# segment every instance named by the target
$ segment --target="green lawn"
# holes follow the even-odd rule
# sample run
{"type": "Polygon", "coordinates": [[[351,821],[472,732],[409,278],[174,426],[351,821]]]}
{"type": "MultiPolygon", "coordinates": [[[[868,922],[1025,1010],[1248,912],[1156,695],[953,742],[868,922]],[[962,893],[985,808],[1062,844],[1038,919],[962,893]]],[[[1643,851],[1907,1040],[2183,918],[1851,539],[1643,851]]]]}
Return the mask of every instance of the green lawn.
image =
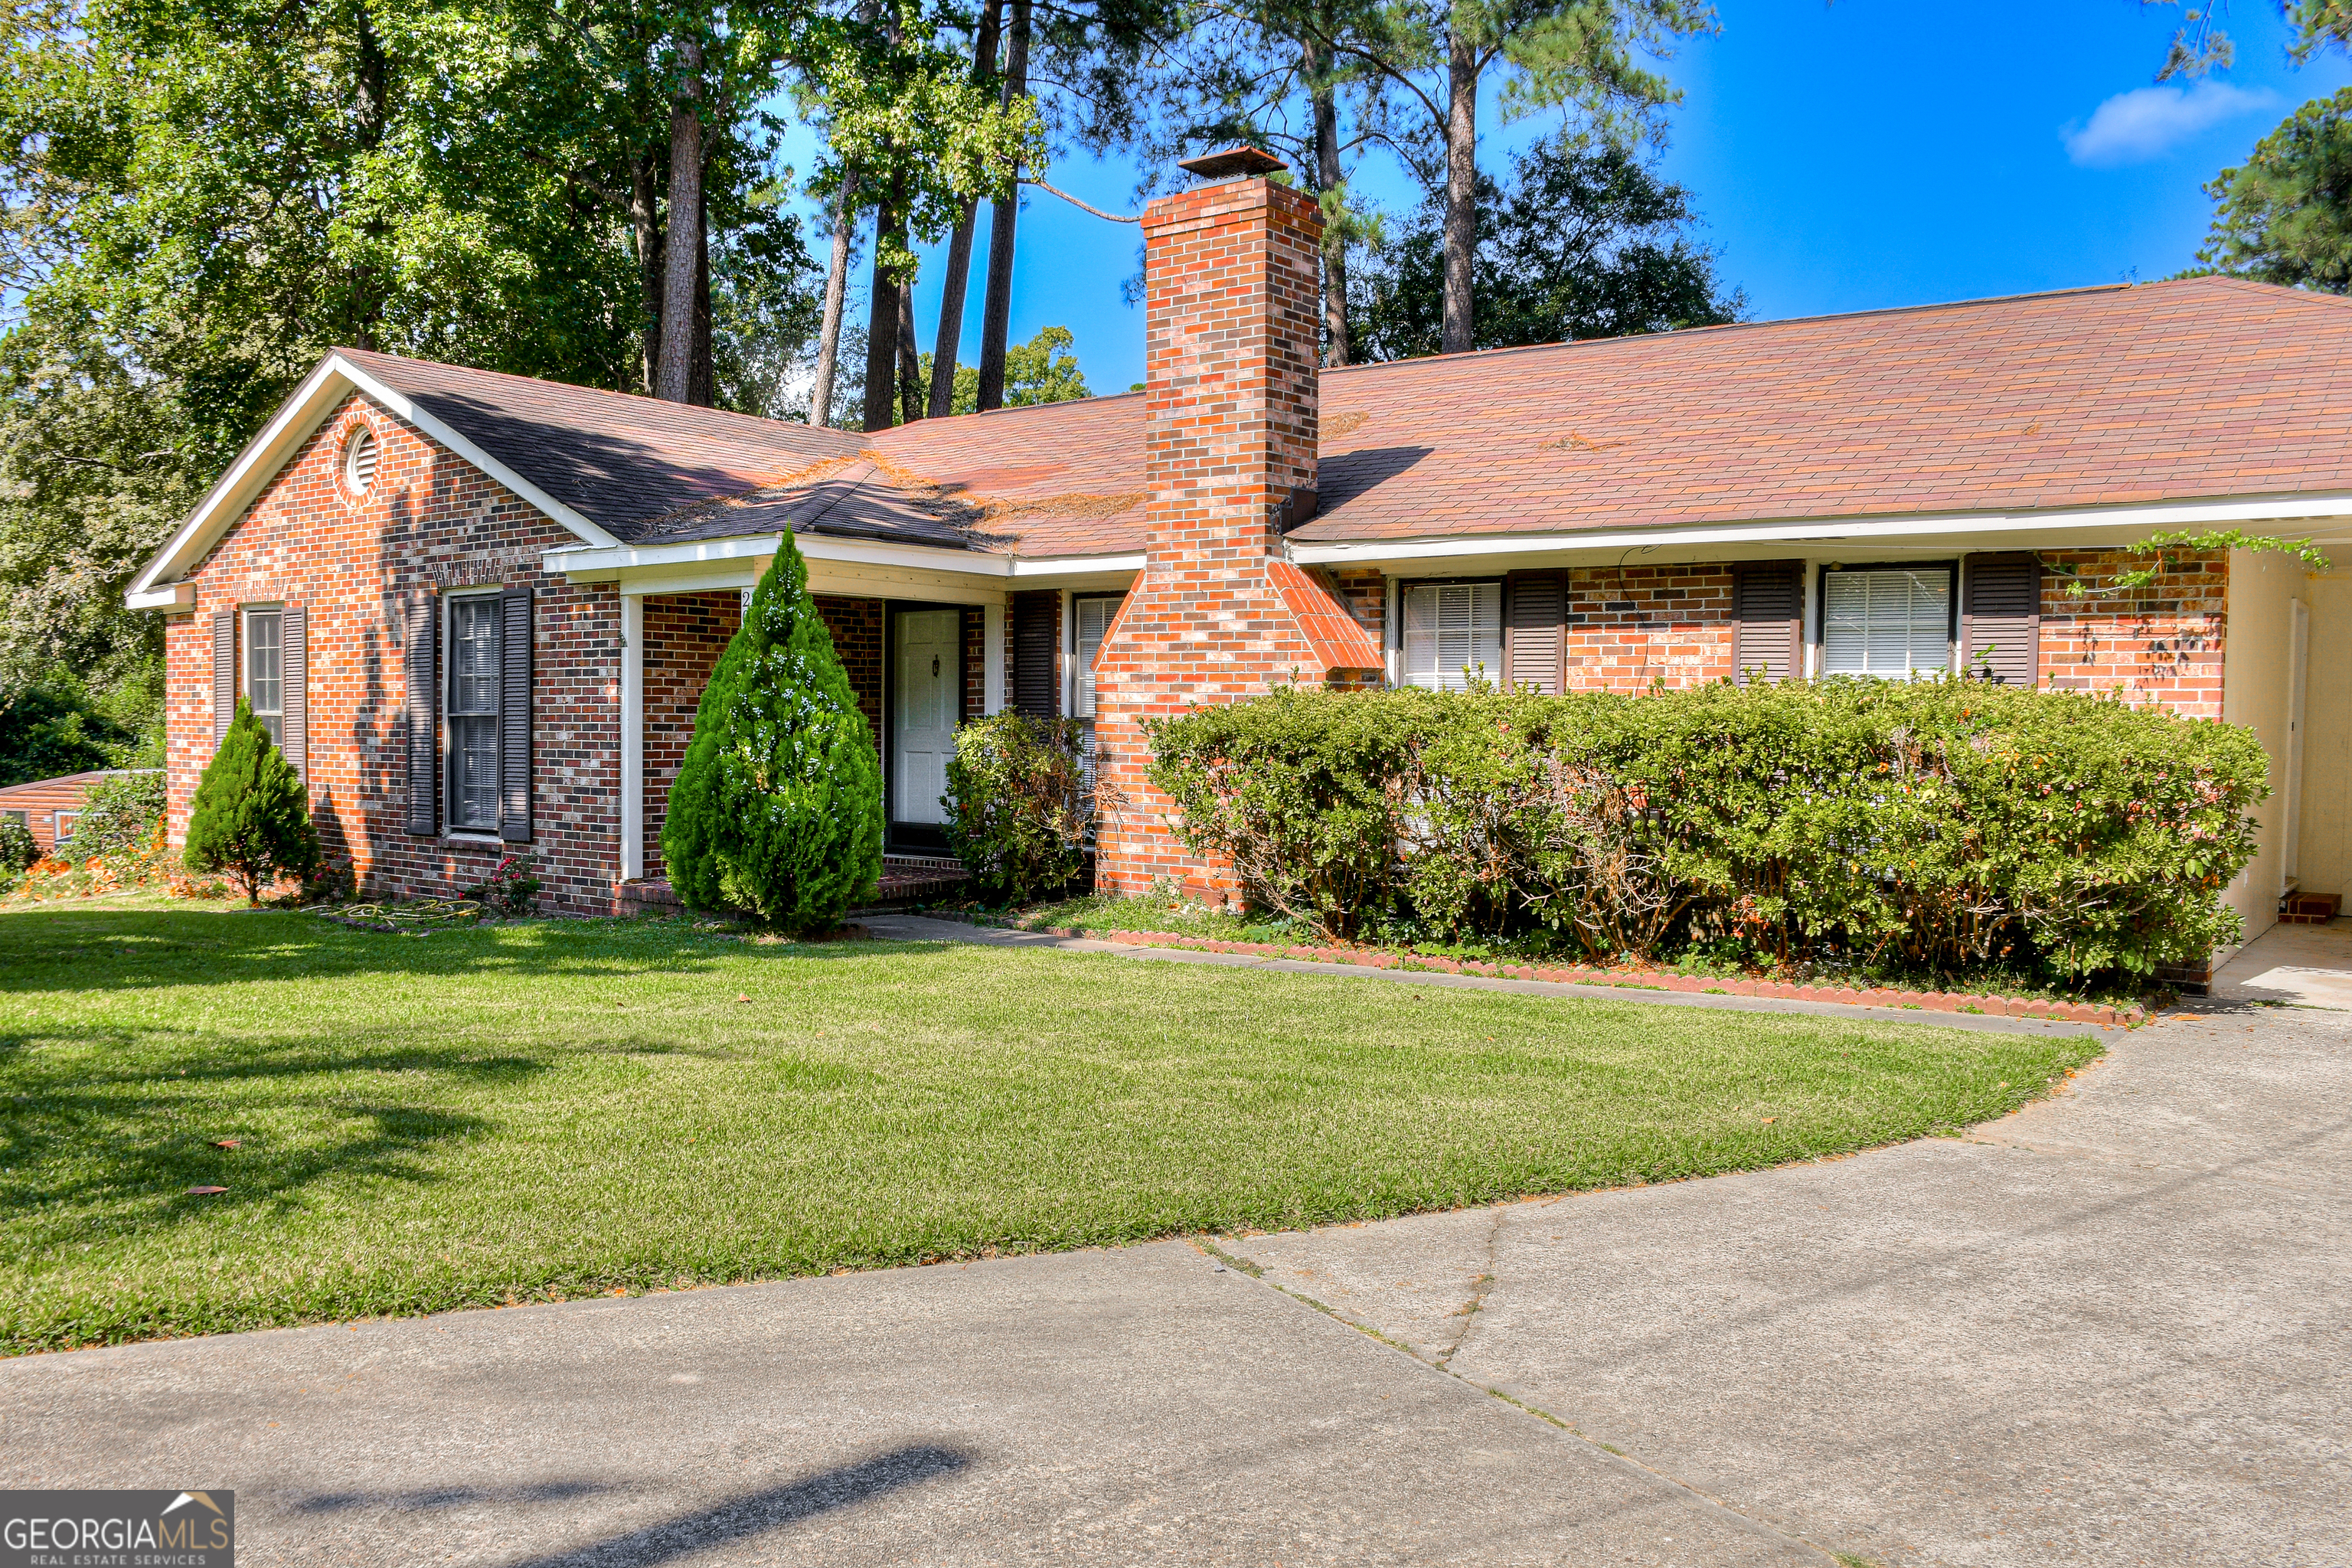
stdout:
{"type": "Polygon", "coordinates": [[[352,931],[304,916],[98,901],[0,912],[0,1350],[25,1350],[477,1304],[1388,1215],[1570,1188],[1684,1177],[1855,1149],[2002,1114],[2099,1049],[2095,1041],[1548,998],[973,946],[760,944],[678,923],[545,922],[413,938],[352,931]]]}

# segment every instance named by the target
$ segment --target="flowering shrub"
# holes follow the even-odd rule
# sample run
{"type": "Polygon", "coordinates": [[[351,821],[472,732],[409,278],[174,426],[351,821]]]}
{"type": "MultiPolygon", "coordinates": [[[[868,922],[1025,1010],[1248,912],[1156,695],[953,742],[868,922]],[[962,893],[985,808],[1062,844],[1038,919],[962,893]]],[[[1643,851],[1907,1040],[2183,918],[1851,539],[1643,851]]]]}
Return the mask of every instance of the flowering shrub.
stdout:
{"type": "Polygon", "coordinates": [[[971,872],[973,890],[985,897],[1023,900],[1061,892],[1082,875],[1094,816],[1092,794],[1084,765],[1084,729],[1076,721],[1041,720],[1013,710],[965,724],[956,732],[955,750],[946,768],[949,816],[944,830],[950,848],[971,872]]]}
{"type": "Polygon", "coordinates": [[[543,885],[520,856],[504,857],[489,879],[467,892],[466,898],[480,901],[489,910],[512,918],[527,917],[534,912],[536,897],[543,885]]]}
{"type": "Polygon", "coordinates": [[[2265,756],[2249,731],[2091,696],[1956,682],[1835,681],[1735,687],[1726,684],[1644,695],[1287,691],[1151,724],[1154,782],[1171,797],[1188,848],[1231,862],[1253,898],[1342,938],[1370,924],[1405,924],[1446,938],[1548,934],[1596,958],[1644,957],[1675,946],[1730,947],[1782,962],[1830,956],[1952,977],[1991,967],[2036,968],[2074,984],[2103,973],[2144,977],[2167,962],[2200,960],[2238,931],[2221,891],[2254,854],[2252,807],[2267,795],[2265,756]]]}

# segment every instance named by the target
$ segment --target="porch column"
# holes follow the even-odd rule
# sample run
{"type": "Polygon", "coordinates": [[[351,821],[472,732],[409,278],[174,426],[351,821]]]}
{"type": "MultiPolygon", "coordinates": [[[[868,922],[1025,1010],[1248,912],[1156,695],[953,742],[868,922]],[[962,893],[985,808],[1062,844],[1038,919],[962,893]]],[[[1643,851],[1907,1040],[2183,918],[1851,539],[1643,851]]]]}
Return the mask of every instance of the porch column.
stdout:
{"type": "Polygon", "coordinates": [[[1005,701],[1005,624],[1006,605],[1003,595],[983,604],[983,714],[992,716],[1003,710],[1005,701]]]}
{"type": "Polygon", "coordinates": [[[622,595],[621,767],[621,877],[624,881],[641,879],[644,875],[644,743],[643,645],[644,603],[642,594],[624,589],[622,595]]]}

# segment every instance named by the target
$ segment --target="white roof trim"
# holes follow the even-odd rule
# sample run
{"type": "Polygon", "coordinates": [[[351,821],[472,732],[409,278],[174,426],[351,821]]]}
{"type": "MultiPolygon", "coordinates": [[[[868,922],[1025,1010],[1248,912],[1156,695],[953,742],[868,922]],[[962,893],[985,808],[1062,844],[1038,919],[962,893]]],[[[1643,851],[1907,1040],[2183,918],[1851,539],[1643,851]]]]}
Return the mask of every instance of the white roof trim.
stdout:
{"type": "MultiPolygon", "coordinates": [[[[992,579],[1059,577],[1142,570],[1145,558],[1141,552],[1091,556],[1024,559],[1010,555],[815,534],[795,534],[795,543],[805,559],[883,567],[906,567],[992,579]]],[[[773,533],[639,546],[617,544],[608,548],[568,547],[545,552],[542,570],[567,574],[576,580],[604,580],[642,568],[748,561],[777,552],[782,535],[773,533]]]]}
{"type": "Polygon", "coordinates": [[[1885,541],[1912,536],[2065,531],[2118,530],[2134,532],[2266,522],[2352,518],[2352,493],[2318,493],[2242,499],[2012,511],[1847,517],[1673,527],[1596,529],[1558,532],[1290,542],[1287,552],[1296,563],[1328,564],[1509,555],[1668,545],[1793,543],[1812,542],[1885,541]]]}
{"type": "Polygon", "coordinates": [[[129,586],[125,602],[133,608],[154,607],[142,601],[190,569],[238,519],[254,495],[277,475],[294,449],[306,440],[346,392],[356,390],[468,462],[592,546],[615,546],[614,536],[554,499],[336,351],[328,354],[232,463],[167,542],[129,586]]]}

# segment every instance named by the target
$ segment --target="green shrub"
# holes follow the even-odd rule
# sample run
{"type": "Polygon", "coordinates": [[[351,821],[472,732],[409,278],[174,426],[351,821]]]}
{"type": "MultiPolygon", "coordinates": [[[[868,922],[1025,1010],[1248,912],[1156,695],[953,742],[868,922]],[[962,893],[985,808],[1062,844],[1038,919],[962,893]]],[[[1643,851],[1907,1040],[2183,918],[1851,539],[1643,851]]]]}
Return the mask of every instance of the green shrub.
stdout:
{"type": "Polygon", "coordinates": [[[2162,963],[2200,960],[2238,931],[2221,891],[2254,854],[2251,808],[2266,795],[2266,759],[2250,731],[2095,697],[1953,681],[1835,681],[1695,688],[1644,696],[1286,692],[1151,724],[1153,781],[1173,799],[1187,847],[1232,863],[1252,897],[1339,937],[1388,920],[1445,937],[1549,934],[1598,958],[1646,957],[1677,942],[1792,961],[1835,955],[1874,967],[1952,978],[1993,968],[2036,968],[2074,984],[2098,975],[2149,976],[2162,963]]]}
{"type": "Polygon", "coordinates": [[[89,789],[71,832],[72,850],[77,858],[118,855],[126,850],[144,851],[153,841],[165,805],[165,778],[160,770],[114,773],[89,789]]]}
{"type": "Polygon", "coordinates": [[[661,841],[671,885],[688,904],[703,909],[742,908],[787,931],[824,930],[878,885],[883,832],[882,780],[875,740],[806,586],[805,565],[788,532],[700,700],[693,739],[670,795],[661,841]]]}
{"type": "Polygon", "coordinates": [[[257,906],[261,890],[285,876],[306,877],[318,863],[320,850],[302,782],[241,699],[233,721],[200,780],[192,803],[184,860],[190,870],[223,873],[257,906]]]}
{"type": "Polygon", "coordinates": [[[0,879],[14,878],[42,857],[37,841],[27,825],[11,816],[0,818],[0,879]]]}
{"type": "Polygon", "coordinates": [[[1087,863],[1087,845],[1094,820],[1093,794],[1085,765],[1085,729],[1077,721],[1040,719],[1008,710],[962,726],[957,732],[954,753],[947,767],[949,818],[944,828],[950,847],[971,873],[972,891],[991,900],[1024,901],[1062,893],[1080,879],[1087,863]]]}

